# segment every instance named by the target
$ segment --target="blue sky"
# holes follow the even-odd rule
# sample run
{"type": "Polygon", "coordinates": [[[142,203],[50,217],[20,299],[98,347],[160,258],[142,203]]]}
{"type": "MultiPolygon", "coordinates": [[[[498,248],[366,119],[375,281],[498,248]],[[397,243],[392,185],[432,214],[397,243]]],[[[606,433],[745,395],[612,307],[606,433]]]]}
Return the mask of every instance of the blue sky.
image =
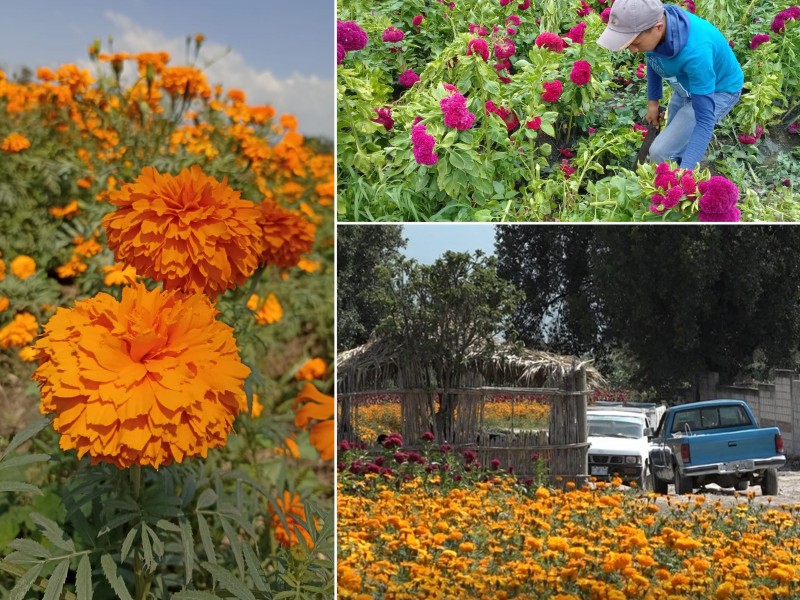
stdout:
{"type": "Polygon", "coordinates": [[[87,48],[95,38],[101,39],[105,52],[109,35],[114,38],[113,50],[133,52],[166,50],[172,55],[171,64],[184,64],[185,36],[201,33],[207,37],[200,57],[207,59],[222,58],[205,70],[210,83],[244,89],[251,104],[271,104],[281,113],[292,113],[298,118],[299,130],[306,135],[323,135],[332,140],[334,136],[335,0],[305,0],[301,2],[270,0],[231,0],[224,2],[205,0],[81,0],[77,2],[58,0],[23,0],[3,2],[0,18],[0,68],[12,72],[24,65],[34,69],[40,66],[54,67],[70,62],[89,67],[87,48]]]}
{"type": "Polygon", "coordinates": [[[477,249],[481,249],[485,254],[494,254],[494,240],[495,226],[488,224],[404,224],[403,229],[403,235],[408,241],[404,253],[407,258],[413,258],[424,264],[431,264],[446,251],[473,252],[477,249]]]}

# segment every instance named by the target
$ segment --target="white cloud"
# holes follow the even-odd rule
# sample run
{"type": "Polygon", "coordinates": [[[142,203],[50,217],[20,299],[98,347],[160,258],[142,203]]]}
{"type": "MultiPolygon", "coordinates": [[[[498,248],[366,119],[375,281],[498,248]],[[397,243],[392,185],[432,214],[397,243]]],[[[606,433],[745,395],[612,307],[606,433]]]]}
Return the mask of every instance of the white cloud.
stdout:
{"type": "MultiPolygon", "coordinates": [[[[225,89],[236,88],[245,91],[249,104],[268,104],[274,107],[279,114],[290,113],[297,118],[299,131],[307,136],[324,136],[333,141],[334,136],[334,86],[332,81],[295,73],[287,78],[279,78],[269,71],[260,71],[250,65],[240,53],[207,39],[203,44],[197,66],[202,67],[211,85],[222,84],[225,89]],[[212,64],[205,65],[202,60],[212,64]]],[[[146,51],[168,51],[171,56],[171,64],[183,64],[186,54],[186,38],[169,38],[161,32],[141,26],[124,14],[108,11],[104,15],[118,30],[114,35],[114,50],[134,53],[146,51]]]]}

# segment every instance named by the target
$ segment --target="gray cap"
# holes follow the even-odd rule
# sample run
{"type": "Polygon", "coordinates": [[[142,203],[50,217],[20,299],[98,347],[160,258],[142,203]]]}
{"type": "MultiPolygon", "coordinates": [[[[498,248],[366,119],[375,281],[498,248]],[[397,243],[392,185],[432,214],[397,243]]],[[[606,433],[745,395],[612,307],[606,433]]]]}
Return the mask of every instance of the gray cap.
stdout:
{"type": "Polygon", "coordinates": [[[664,14],[664,8],[661,0],[616,0],[612,5],[607,27],[597,41],[598,45],[613,51],[625,49],[636,38],[638,34],[652,27],[660,21],[664,14]]]}

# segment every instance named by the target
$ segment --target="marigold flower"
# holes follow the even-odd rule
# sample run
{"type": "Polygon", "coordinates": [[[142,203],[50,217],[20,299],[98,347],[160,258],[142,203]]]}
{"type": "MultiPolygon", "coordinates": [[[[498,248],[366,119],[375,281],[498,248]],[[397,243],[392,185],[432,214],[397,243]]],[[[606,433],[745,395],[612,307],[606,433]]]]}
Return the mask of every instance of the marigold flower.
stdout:
{"type": "Polygon", "coordinates": [[[333,397],[320,392],[310,383],[305,383],[303,388],[296,398],[292,408],[296,411],[295,420],[295,425],[302,429],[309,429],[311,443],[317,450],[323,460],[332,460],[335,448],[334,433],[334,406],[333,397]]]}
{"type": "Polygon", "coordinates": [[[36,271],[36,263],[34,259],[26,255],[19,255],[10,262],[10,269],[12,274],[20,280],[24,280],[34,275],[36,271]]]}
{"type": "Polygon", "coordinates": [[[265,200],[259,205],[260,213],[258,222],[261,229],[263,249],[258,258],[259,264],[272,264],[286,268],[297,265],[301,255],[311,250],[314,241],[316,226],[300,215],[283,208],[271,201],[265,200]]]}
{"type": "Polygon", "coordinates": [[[107,232],[109,246],[118,260],[134,267],[139,274],[163,282],[165,289],[201,292],[214,296],[244,282],[256,270],[263,247],[258,205],[240,198],[240,194],[227,185],[227,178],[220,182],[202,172],[196,164],[190,169],[184,169],[176,176],[161,174],[152,167],[145,167],[135,182],[109,194],[109,200],[118,209],[104,217],[103,222],[107,232]]]}
{"type": "Polygon", "coordinates": [[[314,272],[320,269],[321,265],[320,261],[310,260],[302,257],[298,260],[297,267],[303,271],[308,272],[314,272]]]}
{"type": "Polygon", "coordinates": [[[258,307],[260,299],[257,294],[252,294],[248,300],[246,304],[247,308],[252,311],[256,311],[258,307]]]}
{"type": "Polygon", "coordinates": [[[170,96],[178,97],[202,98],[207,99],[211,97],[211,89],[204,74],[198,68],[187,66],[176,66],[172,67],[165,67],[161,74],[160,87],[164,89],[170,96]]]}
{"type": "MultiPolygon", "coordinates": [[[[292,494],[288,490],[283,492],[283,497],[276,500],[281,513],[283,513],[288,530],[272,506],[268,506],[272,519],[272,527],[278,542],[285,547],[290,547],[299,543],[298,532],[304,540],[307,547],[312,548],[311,536],[307,529],[308,525],[305,521],[305,507],[300,496],[296,493],[292,494]]],[[[314,518],[314,527],[318,528],[317,518],[314,518]]]]}
{"type": "Polygon", "coordinates": [[[118,285],[126,285],[135,283],[138,277],[135,268],[119,262],[113,265],[105,266],[101,269],[105,273],[104,280],[104,284],[107,286],[118,285]]]}
{"type": "Polygon", "coordinates": [[[36,351],[32,346],[25,346],[19,350],[18,355],[21,360],[25,362],[31,362],[35,361],[38,353],[36,351]]]}
{"type": "MultiPolygon", "coordinates": [[[[6,272],[6,268],[5,263],[1,258],[0,260],[0,281],[4,280],[5,278],[6,272]]],[[[2,256],[2,254],[0,251],[0,256],[2,256]]]]}
{"type": "Polygon", "coordinates": [[[72,216],[77,213],[79,209],[77,200],[73,200],[66,205],[62,207],[51,207],[48,212],[55,218],[72,216]]]}
{"type": "Polygon", "coordinates": [[[252,411],[248,412],[247,398],[245,394],[239,397],[239,413],[248,413],[251,418],[259,418],[263,411],[263,405],[260,401],[258,394],[253,394],[252,401],[252,411]]]}
{"type": "Polygon", "coordinates": [[[17,153],[30,147],[31,145],[30,141],[21,133],[11,133],[5,137],[0,145],[0,150],[10,153],[17,153]]]}
{"type": "Polygon", "coordinates": [[[4,348],[17,347],[22,347],[33,341],[38,329],[38,324],[34,315],[24,312],[14,316],[13,320],[0,330],[0,347],[4,348]]]}
{"type": "Polygon", "coordinates": [[[325,373],[327,369],[327,365],[323,359],[316,357],[308,360],[300,367],[294,377],[299,380],[305,380],[309,381],[321,378],[325,373]]]}
{"type": "Polygon", "coordinates": [[[7,296],[0,296],[0,313],[1,313],[8,309],[10,302],[7,296]]]}
{"type": "Polygon", "coordinates": [[[261,325],[273,324],[281,320],[283,314],[283,310],[281,305],[275,294],[270,293],[264,302],[256,312],[255,317],[257,323],[261,325]]]}
{"type": "Polygon", "coordinates": [[[205,296],[198,294],[185,295],[175,291],[147,290],[141,283],[124,288],[120,302],[105,292],[76,303],[73,309],[60,308],[45,326],[44,336],[35,344],[40,364],[33,376],[41,387],[41,413],[55,413],[53,427],[61,435],[60,446],[63,450],[76,449],[79,458],[89,453],[93,464],[107,462],[123,468],[136,464],[157,467],[198,455],[205,457],[209,448],[224,445],[235,418],[249,369],[241,363],[231,327],[215,319],[217,312],[205,296]]]}

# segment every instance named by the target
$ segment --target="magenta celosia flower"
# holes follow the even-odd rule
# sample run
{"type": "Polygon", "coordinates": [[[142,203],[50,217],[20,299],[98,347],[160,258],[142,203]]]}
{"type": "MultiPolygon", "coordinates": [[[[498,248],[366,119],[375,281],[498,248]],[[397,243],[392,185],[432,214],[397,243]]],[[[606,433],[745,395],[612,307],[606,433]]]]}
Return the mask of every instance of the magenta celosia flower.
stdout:
{"type": "Polygon", "coordinates": [[[769,42],[771,38],[768,34],[757,34],[752,37],[750,44],[750,49],[753,50],[757,48],[764,43],[769,42]]]}
{"type": "Polygon", "coordinates": [[[526,127],[535,131],[539,130],[541,126],[541,117],[537,116],[532,119],[527,121],[526,122],[526,127]]]}
{"type": "Polygon", "coordinates": [[[344,47],[341,43],[337,43],[337,65],[342,63],[346,55],[346,51],[344,47]]]}
{"type": "Polygon", "coordinates": [[[787,127],[787,131],[790,133],[794,134],[798,133],[798,130],[800,130],[800,121],[795,121],[787,127]]]}
{"type": "Polygon", "coordinates": [[[584,60],[578,60],[573,63],[573,67],[569,76],[570,80],[576,85],[581,86],[586,85],[591,79],[591,64],[584,60]]]}
{"type": "Polygon", "coordinates": [[[568,148],[558,148],[560,154],[565,157],[567,158],[571,158],[574,156],[572,150],[568,148]]]}
{"type": "Polygon", "coordinates": [[[415,159],[418,164],[427,165],[434,165],[438,160],[438,154],[433,153],[433,149],[435,144],[435,138],[431,135],[426,133],[426,125],[422,124],[417,124],[412,127],[412,132],[411,136],[412,142],[412,149],[415,159]]]}
{"type": "Polygon", "coordinates": [[[542,85],[545,91],[542,95],[542,99],[546,102],[555,103],[560,97],[563,90],[563,83],[559,80],[555,80],[551,82],[544,81],[542,85]]]}
{"type": "Polygon", "coordinates": [[[504,7],[511,3],[512,0],[500,0],[500,6],[503,7],[504,7]]]}
{"type": "Polygon", "coordinates": [[[366,46],[368,39],[367,34],[360,28],[356,22],[352,21],[337,21],[337,42],[342,45],[346,51],[353,51],[362,49],[366,46]]]}
{"type": "Polygon", "coordinates": [[[606,24],[608,24],[611,10],[611,8],[606,8],[601,12],[600,17],[602,21],[606,24]]]}
{"type": "Polygon", "coordinates": [[[468,111],[466,104],[467,101],[465,97],[459,93],[455,93],[440,100],[440,107],[444,114],[444,123],[446,127],[454,128],[458,130],[467,130],[471,128],[474,122],[476,115],[468,111]]]}
{"type": "Polygon", "coordinates": [[[384,107],[372,109],[377,113],[377,117],[370,120],[373,122],[383,125],[387,131],[391,130],[394,125],[394,121],[391,115],[391,108],[387,106],[384,107]]]}
{"type": "Polygon", "coordinates": [[[489,50],[487,41],[481,38],[473,38],[468,44],[468,49],[466,55],[469,56],[473,54],[480,55],[484,62],[488,61],[489,54],[489,50]]]}
{"type": "Polygon", "coordinates": [[[669,163],[665,162],[663,162],[656,166],[655,172],[657,175],[672,172],[672,170],[670,167],[669,163]]]}
{"type": "Polygon", "coordinates": [[[645,77],[645,72],[646,66],[644,63],[640,63],[637,69],[636,73],[636,77],[640,79],[645,77]]]}
{"type": "Polygon", "coordinates": [[[561,162],[560,169],[564,174],[567,179],[571,177],[571,176],[576,170],[576,168],[572,167],[569,163],[568,159],[564,158],[561,162]]]}
{"type": "Polygon", "coordinates": [[[739,191],[737,186],[727,178],[720,176],[713,176],[709,180],[700,182],[697,187],[701,195],[699,202],[700,211],[698,217],[701,222],[726,222],[739,221],[741,217],[740,211],[736,205],[739,198],[739,191]]]}
{"type": "Polygon", "coordinates": [[[679,183],[673,171],[667,171],[669,172],[658,174],[655,179],[654,184],[655,188],[660,188],[664,190],[667,190],[679,183]]]}
{"type": "Polygon", "coordinates": [[[445,90],[451,93],[457,93],[459,89],[455,86],[449,83],[444,82],[442,85],[445,90]]]}
{"type": "Polygon", "coordinates": [[[531,3],[531,0],[523,0],[518,6],[518,10],[523,11],[521,10],[526,10],[530,7],[531,3]]]}
{"type": "Polygon", "coordinates": [[[648,130],[648,127],[637,124],[633,124],[633,129],[636,131],[640,131],[643,139],[646,136],[648,130]]]}
{"type": "Polygon", "coordinates": [[[696,6],[694,0],[683,0],[684,8],[685,6],[686,10],[694,14],[696,13],[696,6]]]}
{"type": "Polygon", "coordinates": [[[681,187],[677,185],[668,190],[664,203],[665,210],[672,208],[678,204],[684,196],[684,191],[681,187]]]}
{"type": "Polygon", "coordinates": [[[390,26],[384,30],[382,37],[383,42],[392,43],[401,41],[404,39],[405,35],[403,31],[394,27],[395,26],[390,26]]]}
{"type": "Polygon", "coordinates": [[[403,444],[403,439],[401,433],[391,433],[383,439],[382,444],[385,448],[401,447],[403,444]]]}
{"type": "Polygon", "coordinates": [[[650,200],[651,203],[649,207],[650,212],[660,215],[667,211],[664,207],[665,197],[659,193],[655,193],[650,200]]]}
{"type": "Polygon", "coordinates": [[[485,104],[486,115],[495,114],[501,117],[505,123],[509,132],[516,128],[519,124],[519,121],[515,113],[506,107],[496,105],[493,101],[489,100],[485,104]]]}
{"type": "Polygon", "coordinates": [[[775,17],[771,25],[771,29],[776,33],[785,33],[785,21],[791,20],[800,19],[800,7],[796,6],[792,6],[778,13],[775,17]]]}
{"type": "Polygon", "coordinates": [[[499,72],[511,68],[511,64],[509,60],[507,59],[502,59],[493,65],[494,68],[499,72]]]}
{"type": "Polygon", "coordinates": [[[472,22],[469,26],[469,33],[481,36],[488,36],[489,34],[488,30],[483,25],[479,25],[472,22]]]}
{"type": "Polygon", "coordinates": [[[690,195],[695,193],[697,189],[696,181],[691,170],[684,173],[681,178],[679,184],[686,194],[686,195],[690,195]]]}
{"type": "Polygon", "coordinates": [[[515,15],[512,14],[507,17],[505,21],[506,25],[509,26],[509,25],[518,26],[521,24],[521,20],[519,16],[515,15]]]}
{"type": "Polygon", "coordinates": [[[557,53],[561,53],[564,47],[564,42],[562,38],[555,34],[550,32],[543,32],[535,39],[535,45],[540,48],[544,47],[546,49],[557,53]]]}
{"type": "Polygon", "coordinates": [[[761,136],[763,132],[763,128],[757,124],[755,134],[747,134],[743,133],[738,136],[738,140],[743,144],[749,144],[747,145],[755,144],[761,136]]]}
{"type": "Polygon", "coordinates": [[[592,12],[593,12],[593,8],[584,0],[581,0],[581,7],[576,10],[577,16],[586,16],[592,12]]]}
{"type": "Polygon", "coordinates": [[[407,88],[411,88],[421,78],[413,70],[407,69],[399,76],[398,81],[401,85],[407,88]]]}
{"type": "Polygon", "coordinates": [[[421,438],[422,441],[434,441],[435,437],[434,433],[430,431],[427,431],[422,433],[421,438]]]}
{"type": "Polygon", "coordinates": [[[569,30],[570,31],[564,36],[568,38],[574,43],[577,44],[584,44],[584,39],[585,33],[587,26],[587,24],[584,20],[577,25],[569,30]]]}
{"type": "Polygon", "coordinates": [[[507,27],[506,31],[506,35],[511,36],[513,36],[517,34],[517,30],[513,27],[507,27]]]}
{"type": "Polygon", "coordinates": [[[507,38],[502,40],[495,44],[494,49],[494,54],[497,59],[502,60],[506,59],[514,55],[516,47],[512,39],[507,38]]]}
{"type": "Polygon", "coordinates": [[[412,22],[413,26],[418,27],[420,26],[424,18],[424,15],[420,14],[417,15],[412,18],[412,22]]]}

